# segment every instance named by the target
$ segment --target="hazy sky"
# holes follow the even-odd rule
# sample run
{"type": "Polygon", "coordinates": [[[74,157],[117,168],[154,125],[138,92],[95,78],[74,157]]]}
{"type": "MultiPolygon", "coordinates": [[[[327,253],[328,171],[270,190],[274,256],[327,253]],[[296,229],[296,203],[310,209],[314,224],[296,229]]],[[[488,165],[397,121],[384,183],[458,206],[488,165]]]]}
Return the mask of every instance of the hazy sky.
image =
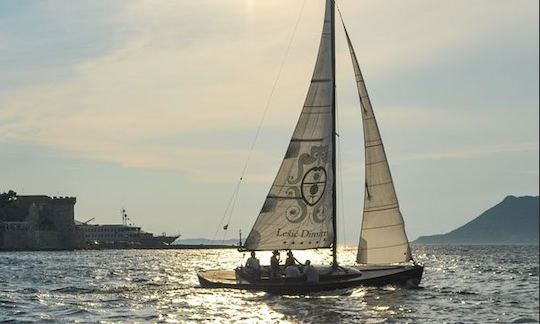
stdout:
{"type": "MultiPolygon", "coordinates": [[[[123,206],[136,224],[151,232],[181,233],[185,237],[212,237],[235,186],[298,17],[299,25],[242,187],[239,202],[230,224],[230,236],[236,237],[239,227],[247,234],[253,224],[280,163],[302,106],[314,64],[323,18],[324,0],[70,1],[0,1],[0,191],[15,189],[19,194],[76,195],[76,219],[85,220],[94,217],[98,223],[118,223],[123,206]]],[[[462,0],[442,1],[420,0],[340,0],[340,4],[360,61],[385,143],[410,240],[420,235],[445,232],[470,220],[508,195],[538,195],[539,98],[538,0],[462,0]]],[[[342,30],[337,28],[337,91],[343,164],[344,218],[339,227],[340,241],[357,242],[363,201],[363,151],[361,118],[353,73],[342,30]]]]}

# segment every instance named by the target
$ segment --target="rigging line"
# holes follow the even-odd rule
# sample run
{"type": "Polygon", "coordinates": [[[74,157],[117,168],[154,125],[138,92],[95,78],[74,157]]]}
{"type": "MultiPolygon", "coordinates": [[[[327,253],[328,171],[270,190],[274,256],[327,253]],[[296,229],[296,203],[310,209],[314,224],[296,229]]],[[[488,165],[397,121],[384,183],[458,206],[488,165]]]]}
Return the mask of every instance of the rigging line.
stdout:
{"type": "MultiPolygon", "coordinates": [[[[232,204],[230,210],[229,216],[226,225],[227,226],[229,225],[237,202],[239,198],[240,188],[240,182],[237,186],[236,194],[234,195],[233,196],[232,204]]],[[[222,241],[224,242],[227,231],[225,228],[222,241]]]]}
{"type": "Polygon", "coordinates": [[[234,190],[232,195],[229,200],[226,208],[219,223],[213,236],[213,239],[214,241],[220,229],[224,225],[224,221],[228,213],[229,209],[230,209],[235,196],[236,196],[237,191],[238,193],[240,183],[238,182],[236,185],[235,190],[234,190]]]}
{"type": "MultiPolygon", "coordinates": [[[[221,244],[225,244],[224,243],[226,237],[229,224],[230,216],[228,220],[223,227],[223,234],[221,238],[221,244]]],[[[234,193],[231,201],[233,205],[236,199],[236,195],[237,191],[234,192],[236,193],[234,193]]],[[[232,210],[232,206],[229,210],[229,211],[232,210]]]]}
{"type": "Polygon", "coordinates": [[[343,25],[345,25],[344,22],[343,16],[339,6],[337,3],[337,0],[333,0],[335,6],[337,10],[341,21],[343,25]]]}
{"type": "Polygon", "coordinates": [[[301,7],[300,11],[291,36],[288,43],[285,53],[281,61],[276,78],[274,81],[261,118],[259,122],[258,127],[253,140],[250,147],[247,158],[241,173],[240,181],[241,183],[245,174],[252,155],[253,150],[258,139],[265,119],[269,110],[272,99],[274,94],[277,87],[278,82],[280,78],[286,61],[289,55],[290,49],[294,40],[304,9],[307,0],[304,0],[301,7]]]}
{"type": "Polygon", "coordinates": [[[279,81],[286,61],[289,55],[291,47],[297,32],[298,27],[302,17],[307,0],[304,0],[300,9],[297,20],[293,29],[293,31],[282,59],[277,74],[266,102],[264,110],[260,120],[254,137],[251,143],[246,160],[242,169],[241,174],[231,198],[224,213],[220,223],[214,235],[214,239],[218,232],[232,204],[232,207],[228,222],[230,221],[233,211],[235,203],[232,202],[238,195],[241,183],[242,183],[252,156],[253,150],[258,139],[266,117],[270,107],[271,102],[279,81]]]}

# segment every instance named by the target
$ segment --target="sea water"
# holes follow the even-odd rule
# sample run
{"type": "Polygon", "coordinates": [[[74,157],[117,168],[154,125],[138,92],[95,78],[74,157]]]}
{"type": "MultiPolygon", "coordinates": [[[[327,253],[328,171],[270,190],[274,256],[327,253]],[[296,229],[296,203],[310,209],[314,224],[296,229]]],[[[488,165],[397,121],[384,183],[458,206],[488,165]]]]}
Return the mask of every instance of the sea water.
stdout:
{"type": "MultiPolygon", "coordinates": [[[[0,252],[0,321],[29,322],[243,322],[390,323],[518,323],[539,322],[539,263],[537,246],[413,246],[413,252],[418,262],[426,266],[420,289],[404,289],[389,287],[347,289],[301,296],[281,296],[264,293],[220,289],[214,290],[199,288],[196,271],[217,268],[233,268],[246,260],[247,256],[234,250],[117,250],[49,252],[0,252]]],[[[300,260],[311,259],[313,263],[330,262],[330,250],[321,250],[317,252],[297,252],[296,257],[300,260]]],[[[341,264],[354,264],[355,247],[342,247],[339,255],[341,264]]],[[[269,253],[258,253],[262,263],[269,263],[269,253]]]]}

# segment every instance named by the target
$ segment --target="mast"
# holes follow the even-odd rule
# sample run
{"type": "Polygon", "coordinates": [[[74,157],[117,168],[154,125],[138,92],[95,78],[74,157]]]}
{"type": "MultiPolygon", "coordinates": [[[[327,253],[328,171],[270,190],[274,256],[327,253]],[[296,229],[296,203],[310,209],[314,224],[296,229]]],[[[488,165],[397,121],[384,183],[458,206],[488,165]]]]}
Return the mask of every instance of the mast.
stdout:
{"type": "Polygon", "coordinates": [[[336,128],[336,71],[335,48],[335,5],[334,0],[326,0],[331,2],[330,8],[331,30],[331,49],[332,71],[332,120],[332,157],[333,161],[332,166],[333,179],[332,188],[333,195],[332,199],[334,205],[332,218],[333,230],[333,246],[332,255],[333,259],[332,266],[337,268],[337,202],[336,195],[337,197],[336,188],[337,177],[336,168],[336,135],[337,137],[336,128]]]}

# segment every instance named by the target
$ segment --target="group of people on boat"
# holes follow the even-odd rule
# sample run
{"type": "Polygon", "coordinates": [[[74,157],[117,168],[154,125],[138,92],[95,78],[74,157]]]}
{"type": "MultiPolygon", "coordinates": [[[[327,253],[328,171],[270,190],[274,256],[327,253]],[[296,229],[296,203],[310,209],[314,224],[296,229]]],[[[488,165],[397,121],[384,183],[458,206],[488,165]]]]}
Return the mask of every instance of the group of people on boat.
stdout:
{"type": "MultiPolygon", "coordinates": [[[[270,259],[270,266],[268,272],[268,277],[271,279],[285,278],[285,280],[292,280],[305,279],[306,283],[311,284],[316,284],[319,280],[319,274],[317,269],[311,265],[311,260],[306,260],[303,264],[295,258],[291,250],[287,251],[287,257],[283,266],[280,263],[280,254],[278,250],[274,250],[270,259]]],[[[256,256],[255,251],[252,251],[249,258],[247,260],[244,269],[250,275],[261,278],[263,270],[260,264],[260,260],[256,256]]]]}

